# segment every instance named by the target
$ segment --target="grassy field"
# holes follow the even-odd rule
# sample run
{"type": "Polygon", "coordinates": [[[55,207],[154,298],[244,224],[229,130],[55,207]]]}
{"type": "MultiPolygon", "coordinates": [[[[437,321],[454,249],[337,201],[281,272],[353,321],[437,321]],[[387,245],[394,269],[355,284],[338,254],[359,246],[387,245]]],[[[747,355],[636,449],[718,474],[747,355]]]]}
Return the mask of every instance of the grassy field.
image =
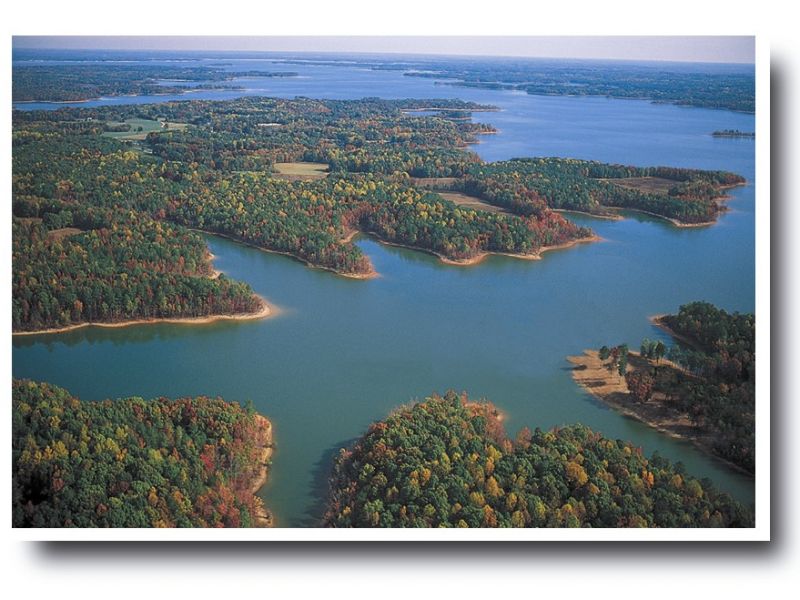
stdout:
{"type": "Polygon", "coordinates": [[[162,121],[142,119],[129,119],[124,122],[109,122],[106,124],[113,127],[126,124],[130,125],[130,130],[122,132],[103,132],[103,136],[124,140],[144,140],[149,133],[158,131],[179,130],[185,129],[187,125],[180,123],[169,123],[167,128],[163,127],[162,121]]]}
{"type": "Polygon", "coordinates": [[[65,228],[55,229],[48,232],[46,236],[49,241],[59,241],[67,237],[83,233],[83,230],[77,228],[71,227],[67,227],[65,228]]]}
{"type": "Polygon", "coordinates": [[[635,177],[633,178],[622,178],[600,179],[602,181],[614,184],[626,188],[636,190],[647,193],[664,194],[668,194],[670,188],[674,187],[678,183],[675,181],[657,177],[635,177]]]}
{"type": "Polygon", "coordinates": [[[275,163],[273,166],[277,177],[290,180],[306,180],[321,179],[327,176],[328,172],[328,165],[324,163],[304,162],[293,162],[289,163],[275,163]]]}
{"type": "Polygon", "coordinates": [[[459,178],[453,177],[427,177],[423,178],[417,177],[411,177],[411,182],[420,187],[428,189],[436,189],[447,190],[452,189],[455,184],[459,181],[459,178]]]}
{"type": "Polygon", "coordinates": [[[442,197],[456,204],[461,207],[495,213],[510,213],[507,210],[490,204],[479,198],[458,192],[438,192],[442,197]]]}

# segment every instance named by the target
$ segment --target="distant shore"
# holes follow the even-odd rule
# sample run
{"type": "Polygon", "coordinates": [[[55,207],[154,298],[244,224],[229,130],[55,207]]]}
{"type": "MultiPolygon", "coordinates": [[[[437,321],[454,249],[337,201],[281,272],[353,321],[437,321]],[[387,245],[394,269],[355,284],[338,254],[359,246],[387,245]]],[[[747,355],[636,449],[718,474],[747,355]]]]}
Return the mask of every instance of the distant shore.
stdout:
{"type": "Polygon", "coordinates": [[[99,100],[102,98],[98,97],[98,98],[83,99],[77,100],[63,100],[59,101],[53,100],[20,100],[12,101],[12,104],[32,104],[36,103],[45,104],[62,104],[85,103],[99,100]]]}

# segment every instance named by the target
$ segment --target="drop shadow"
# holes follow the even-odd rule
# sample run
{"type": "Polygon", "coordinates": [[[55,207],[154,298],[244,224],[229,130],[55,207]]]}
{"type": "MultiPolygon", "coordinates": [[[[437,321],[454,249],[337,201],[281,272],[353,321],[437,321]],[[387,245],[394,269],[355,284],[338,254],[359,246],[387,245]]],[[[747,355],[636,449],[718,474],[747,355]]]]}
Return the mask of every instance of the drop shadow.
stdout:
{"type": "Polygon", "coordinates": [[[789,373],[789,362],[796,357],[796,349],[789,347],[789,328],[783,325],[794,321],[790,314],[789,297],[796,273],[792,264],[791,229],[797,223],[787,200],[788,179],[787,156],[791,156],[786,133],[789,120],[786,81],[789,70],[774,56],[770,68],[770,183],[771,197],[759,199],[770,204],[770,255],[769,259],[770,279],[770,312],[771,322],[783,324],[770,330],[770,364],[769,375],[771,387],[770,408],[770,461],[769,465],[771,488],[769,492],[770,514],[770,536],[775,549],[787,549],[787,514],[786,499],[789,489],[786,482],[788,471],[785,459],[791,455],[789,424],[791,420],[786,410],[786,399],[790,397],[792,389],[789,373]]]}

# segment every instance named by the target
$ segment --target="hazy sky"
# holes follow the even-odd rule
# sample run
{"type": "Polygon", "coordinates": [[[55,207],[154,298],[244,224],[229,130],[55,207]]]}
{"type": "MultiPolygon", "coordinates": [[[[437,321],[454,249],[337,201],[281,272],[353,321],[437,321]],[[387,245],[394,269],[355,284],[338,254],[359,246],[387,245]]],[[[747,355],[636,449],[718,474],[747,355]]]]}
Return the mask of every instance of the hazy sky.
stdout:
{"type": "Polygon", "coordinates": [[[13,48],[101,49],[118,50],[136,49],[149,50],[277,51],[290,52],[370,52],[533,57],[686,61],[698,62],[755,63],[755,38],[748,36],[641,36],[576,37],[456,36],[429,37],[411,36],[365,36],[269,37],[129,36],[14,36],[13,48]]]}

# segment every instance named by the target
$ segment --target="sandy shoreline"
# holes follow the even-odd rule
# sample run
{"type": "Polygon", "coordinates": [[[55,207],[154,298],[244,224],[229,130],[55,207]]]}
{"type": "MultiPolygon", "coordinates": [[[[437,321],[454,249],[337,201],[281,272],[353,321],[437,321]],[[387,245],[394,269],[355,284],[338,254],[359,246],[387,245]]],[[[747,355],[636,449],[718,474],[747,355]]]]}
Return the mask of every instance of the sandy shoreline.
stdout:
{"type": "MultiPolygon", "coordinates": [[[[620,211],[626,211],[644,214],[670,223],[674,226],[680,228],[691,228],[708,227],[716,224],[718,220],[709,221],[694,223],[684,223],[676,219],[655,213],[641,209],[622,207],[606,207],[611,210],[620,211]]],[[[722,214],[727,208],[723,207],[719,214],[722,214]]]]}
{"type": "Polygon", "coordinates": [[[583,215],[598,219],[617,221],[625,219],[622,215],[617,215],[597,214],[584,211],[569,209],[549,209],[554,212],[561,213],[569,213],[583,215]]]}
{"type": "Polygon", "coordinates": [[[263,297],[256,295],[262,301],[262,307],[258,311],[251,313],[211,315],[202,317],[168,318],[157,318],[143,319],[115,322],[86,322],[58,328],[30,331],[11,332],[13,336],[21,336],[38,335],[62,333],[87,327],[120,328],[138,325],[165,323],[194,325],[211,323],[224,320],[247,320],[262,319],[276,316],[281,311],[275,306],[269,304],[263,297]]]}
{"type": "MultiPolygon", "coordinates": [[[[694,428],[686,415],[668,417],[659,413],[658,408],[650,404],[640,404],[635,402],[630,394],[625,378],[619,375],[616,370],[610,371],[596,350],[585,350],[581,356],[570,356],[566,359],[573,365],[572,376],[578,385],[608,406],[625,415],[631,417],[672,437],[682,439],[689,439],[687,431],[694,428]]],[[[637,353],[629,352],[629,364],[626,372],[636,370],[632,359],[644,360],[637,353]]]]}
{"type": "MultiPolygon", "coordinates": [[[[685,223],[673,218],[662,215],[641,209],[622,207],[605,207],[612,210],[619,211],[628,211],[641,213],[667,221],[680,228],[695,228],[711,226],[717,224],[719,220],[719,216],[729,210],[727,206],[723,204],[720,208],[720,210],[712,221],[707,221],[695,223],[685,223]]],[[[720,190],[728,190],[747,185],[746,181],[743,183],[739,183],[720,186],[720,190]]],[[[727,194],[723,194],[714,198],[714,200],[725,202],[733,198],[727,194]]]]}
{"type": "MultiPolygon", "coordinates": [[[[313,264],[308,261],[289,252],[268,249],[240,239],[234,236],[226,234],[210,231],[189,228],[194,231],[223,238],[264,252],[286,256],[302,263],[311,268],[330,272],[337,275],[353,279],[372,279],[380,276],[373,268],[367,273],[344,273],[328,267],[313,264]]],[[[350,239],[361,231],[356,231],[348,234],[350,239]]]]}
{"type": "Polygon", "coordinates": [[[257,494],[267,481],[269,472],[269,468],[274,446],[273,442],[272,425],[270,421],[264,416],[258,414],[254,417],[265,433],[264,445],[259,447],[261,453],[259,459],[260,468],[256,477],[250,485],[251,493],[256,496],[255,501],[257,512],[253,516],[255,527],[270,527],[274,526],[274,516],[266,507],[262,499],[257,494]]]}
{"type": "MultiPolygon", "coordinates": [[[[610,371],[604,361],[600,360],[597,350],[585,350],[581,356],[567,356],[567,361],[573,365],[572,374],[573,379],[581,388],[618,413],[634,419],[670,437],[689,442],[703,452],[738,472],[751,476],[746,470],[716,454],[713,449],[713,437],[700,431],[693,425],[689,416],[670,408],[666,400],[654,398],[646,403],[640,403],[634,400],[628,389],[625,379],[618,374],[616,370],[610,371]]],[[[650,363],[638,353],[630,351],[627,372],[648,368],[650,363]]],[[[659,368],[674,368],[686,373],[680,366],[666,359],[660,359],[659,368]]]]}
{"type": "Polygon", "coordinates": [[[451,259],[431,250],[399,243],[386,241],[379,238],[374,234],[367,232],[367,234],[375,238],[378,243],[390,246],[399,247],[421,252],[437,257],[444,264],[455,266],[471,266],[479,264],[489,256],[493,255],[509,257],[524,260],[541,260],[543,253],[555,250],[566,249],[582,243],[588,243],[602,241],[603,238],[595,235],[585,238],[576,239],[562,244],[541,247],[536,253],[528,254],[521,254],[498,252],[484,252],[467,259],[451,259]]]}
{"type": "MultiPolygon", "coordinates": [[[[542,253],[569,248],[578,244],[602,241],[601,237],[595,235],[570,241],[562,244],[541,247],[536,253],[528,254],[520,254],[496,252],[485,252],[468,259],[451,259],[440,254],[433,250],[384,240],[371,231],[350,230],[341,241],[348,244],[356,235],[361,234],[367,235],[379,243],[384,245],[404,248],[429,254],[438,258],[442,263],[455,266],[472,266],[480,263],[487,257],[491,255],[505,256],[525,260],[542,260],[542,253]]],[[[287,252],[272,250],[241,240],[231,235],[201,230],[194,230],[211,235],[215,235],[265,252],[287,256],[296,260],[312,268],[328,271],[347,278],[364,280],[381,277],[373,268],[369,273],[343,273],[330,268],[312,264],[301,258],[287,252]]]]}
{"type": "Polygon", "coordinates": [[[403,112],[413,112],[444,111],[467,112],[499,112],[501,109],[495,106],[484,106],[486,107],[476,108],[473,107],[469,108],[445,107],[425,107],[407,108],[399,109],[403,112]]]}

